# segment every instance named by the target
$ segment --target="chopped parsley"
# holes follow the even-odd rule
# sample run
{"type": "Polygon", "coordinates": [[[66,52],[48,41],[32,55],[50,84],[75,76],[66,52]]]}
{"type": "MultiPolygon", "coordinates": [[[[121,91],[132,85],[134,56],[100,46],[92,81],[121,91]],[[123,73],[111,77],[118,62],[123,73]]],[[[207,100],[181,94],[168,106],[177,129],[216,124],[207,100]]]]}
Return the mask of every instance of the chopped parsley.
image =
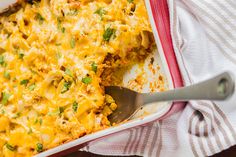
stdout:
{"type": "Polygon", "coordinates": [[[11,95],[11,94],[4,92],[2,94],[2,98],[1,102],[4,106],[5,105],[7,104],[9,99],[11,95]]]}
{"type": "Polygon", "coordinates": [[[43,151],[43,144],[39,143],[37,143],[36,146],[36,150],[38,153],[43,151]]]}
{"type": "Polygon", "coordinates": [[[43,121],[41,117],[39,120],[39,124],[42,125],[43,121]]]}
{"type": "Polygon", "coordinates": [[[61,29],[61,22],[60,18],[57,18],[57,28],[60,29],[61,29]]]}
{"type": "Polygon", "coordinates": [[[20,52],[19,54],[18,52],[18,57],[19,59],[23,59],[24,55],[24,54],[20,52]]]}
{"type": "Polygon", "coordinates": [[[57,52],[56,54],[56,58],[59,59],[63,56],[62,55],[61,52],[57,52]]]}
{"type": "Polygon", "coordinates": [[[16,147],[11,145],[7,143],[5,145],[7,149],[9,149],[11,151],[15,151],[16,149],[16,147]]]}
{"type": "Polygon", "coordinates": [[[69,10],[71,11],[66,14],[69,16],[73,16],[77,15],[79,11],[76,9],[71,9],[73,10],[69,10]]]}
{"type": "Polygon", "coordinates": [[[111,37],[115,32],[115,29],[114,29],[109,28],[105,29],[105,31],[103,35],[103,40],[105,41],[109,41],[111,37]]]}
{"type": "Polygon", "coordinates": [[[58,30],[60,30],[63,34],[65,31],[65,27],[62,27],[61,25],[61,21],[58,17],[57,20],[57,26],[58,30]]]}
{"type": "Polygon", "coordinates": [[[36,85],[34,82],[33,84],[32,84],[27,88],[31,91],[33,91],[35,89],[36,85]]]}
{"type": "Polygon", "coordinates": [[[72,83],[71,81],[67,82],[64,82],[63,88],[62,88],[61,92],[62,94],[68,91],[72,83]]]}
{"type": "Polygon", "coordinates": [[[70,69],[66,68],[65,73],[67,75],[73,77],[72,73],[70,69]]]}
{"type": "Polygon", "coordinates": [[[22,114],[19,112],[15,115],[18,117],[22,114]]]}
{"type": "Polygon", "coordinates": [[[94,61],[91,65],[92,70],[96,73],[97,71],[97,65],[94,61]]]}
{"type": "Polygon", "coordinates": [[[21,85],[26,85],[30,82],[29,81],[28,79],[25,79],[21,81],[20,84],[21,85]]]}
{"type": "Polygon", "coordinates": [[[38,123],[38,119],[37,118],[34,122],[34,124],[37,124],[38,123]]]}
{"type": "Polygon", "coordinates": [[[62,33],[65,33],[65,27],[62,27],[61,29],[62,33]]]}
{"type": "Polygon", "coordinates": [[[7,33],[7,39],[12,35],[9,33],[7,33]]]}
{"type": "Polygon", "coordinates": [[[130,3],[133,3],[134,0],[126,0],[130,3]]]}
{"type": "Polygon", "coordinates": [[[78,104],[75,100],[72,105],[72,108],[74,112],[76,112],[78,108],[78,104]]]}
{"type": "Polygon", "coordinates": [[[47,112],[49,113],[46,115],[53,116],[57,116],[57,115],[61,116],[61,115],[64,111],[66,108],[64,107],[58,107],[57,109],[51,112],[47,112]]]}
{"type": "Polygon", "coordinates": [[[4,56],[2,55],[0,55],[0,64],[3,65],[4,65],[5,61],[4,56]]]}
{"type": "Polygon", "coordinates": [[[75,48],[76,42],[75,38],[73,38],[75,37],[71,38],[70,43],[71,48],[75,48]]]}
{"type": "Polygon", "coordinates": [[[9,79],[10,79],[10,73],[8,71],[4,71],[4,75],[3,73],[4,78],[9,79]]]}
{"type": "Polygon", "coordinates": [[[28,134],[31,134],[33,132],[32,129],[33,128],[29,128],[28,134]]]}
{"type": "Polygon", "coordinates": [[[13,118],[15,119],[19,117],[20,117],[21,113],[19,111],[17,114],[16,112],[16,116],[15,114],[13,118]]]}
{"type": "Polygon", "coordinates": [[[87,77],[82,78],[82,82],[85,84],[90,84],[92,82],[92,78],[87,76],[87,77]]]}
{"type": "Polygon", "coordinates": [[[104,16],[107,12],[102,8],[97,9],[94,13],[97,14],[101,17],[101,21],[103,18],[103,14],[104,16]]]}
{"type": "Polygon", "coordinates": [[[58,111],[59,109],[59,114],[63,113],[65,109],[65,107],[59,107],[58,111]]]}
{"type": "Polygon", "coordinates": [[[43,16],[42,18],[42,15],[39,13],[37,13],[35,17],[35,19],[40,23],[38,24],[43,24],[44,20],[45,20],[43,16]]]}

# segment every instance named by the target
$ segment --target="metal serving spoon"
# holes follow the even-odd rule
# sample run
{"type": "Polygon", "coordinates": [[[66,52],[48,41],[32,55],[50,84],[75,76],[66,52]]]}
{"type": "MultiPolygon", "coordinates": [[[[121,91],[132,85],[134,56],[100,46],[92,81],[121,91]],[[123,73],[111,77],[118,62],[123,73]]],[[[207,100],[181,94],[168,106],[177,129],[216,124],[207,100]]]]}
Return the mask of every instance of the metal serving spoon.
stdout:
{"type": "Polygon", "coordinates": [[[233,94],[234,90],[234,79],[230,73],[224,71],[224,73],[202,82],[197,84],[162,92],[150,93],[139,93],[123,87],[115,86],[111,86],[105,87],[105,92],[113,97],[117,104],[117,109],[108,117],[111,123],[118,123],[127,120],[133,116],[140,108],[146,104],[154,102],[167,101],[176,101],[199,100],[224,100],[228,98],[233,94]]]}
{"type": "Polygon", "coordinates": [[[0,0],[0,13],[7,11],[10,7],[17,3],[18,0],[0,0]]]}

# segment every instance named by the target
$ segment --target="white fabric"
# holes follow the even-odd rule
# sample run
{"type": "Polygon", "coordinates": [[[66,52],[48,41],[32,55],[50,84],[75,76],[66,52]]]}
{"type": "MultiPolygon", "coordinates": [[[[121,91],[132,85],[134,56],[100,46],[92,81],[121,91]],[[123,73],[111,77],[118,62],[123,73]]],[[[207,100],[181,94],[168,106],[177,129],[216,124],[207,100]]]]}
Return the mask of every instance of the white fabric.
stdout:
{"type": "MultiPolygon", "coordinates": [[[[236,92],[233,97],[226,102],[190,101],[188,105],[181,111],[164,120],[130,130],[125,131],[89,144],[84,150],[99,154],[108,155],[124,155],[159,156],[173,156],[177,157],[184,156],[208,156],[216,153],[228,148],[236,143],[236,92]]],[[[169,0],[169,5],[171,20],[171,30],[175,53],[186,85],[192,84],[208,78],[226,70],[232,72],[236,76],[236,1],[232,0],[169,0]]]]}

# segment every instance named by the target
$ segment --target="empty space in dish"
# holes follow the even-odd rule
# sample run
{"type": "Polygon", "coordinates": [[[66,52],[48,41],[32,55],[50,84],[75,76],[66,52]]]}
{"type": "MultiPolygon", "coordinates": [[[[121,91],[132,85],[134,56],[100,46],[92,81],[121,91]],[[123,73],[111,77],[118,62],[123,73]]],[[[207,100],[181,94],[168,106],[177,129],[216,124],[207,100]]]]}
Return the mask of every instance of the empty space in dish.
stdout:
{"type": "MultiPolygon", "coordinates": [[[[143,93],[155,92],[159,92],[164,91],[169,89],[169,83],[161,60],[160,55],[157,49],[155,49],[153,53],[148,56],[143,64],[137,64],[132,67],[130,71],[129,69],[124,75],[123,80],[123,86],[143,93]]],[[[166,102],[158,102],[146,105],[141,109],[137,112],[133,118],[134,119],[142,117],[159,112],[161,109],[166,107],[166,102]]]]}

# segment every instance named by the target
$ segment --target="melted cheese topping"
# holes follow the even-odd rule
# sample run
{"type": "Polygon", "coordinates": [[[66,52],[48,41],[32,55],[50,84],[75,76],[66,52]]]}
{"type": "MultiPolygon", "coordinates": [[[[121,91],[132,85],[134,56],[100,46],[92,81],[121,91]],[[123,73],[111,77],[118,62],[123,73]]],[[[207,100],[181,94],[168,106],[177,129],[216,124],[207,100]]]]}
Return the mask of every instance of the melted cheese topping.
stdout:
{"type": "Polygon", "coordinates": [[[93,132],[106,128],[110,126],[107,116],[113,112],[116,108],[114,101],[109,95],[105,95],[102,84],[101,76],[105,68],[113,66],[126,66],[141,55],[148,53],[150,45],[150,38],[148,34],[151,30],[143,0],[82,0],[78,1],[74,0],[43,0],[39,2],[36,1],[32,4],[20,2],[21,9],[14,13],[8,16],[4,15],[0,17],[0,88],[1,95],[0,106],[0,156],[30,156],[93,132]]]}

